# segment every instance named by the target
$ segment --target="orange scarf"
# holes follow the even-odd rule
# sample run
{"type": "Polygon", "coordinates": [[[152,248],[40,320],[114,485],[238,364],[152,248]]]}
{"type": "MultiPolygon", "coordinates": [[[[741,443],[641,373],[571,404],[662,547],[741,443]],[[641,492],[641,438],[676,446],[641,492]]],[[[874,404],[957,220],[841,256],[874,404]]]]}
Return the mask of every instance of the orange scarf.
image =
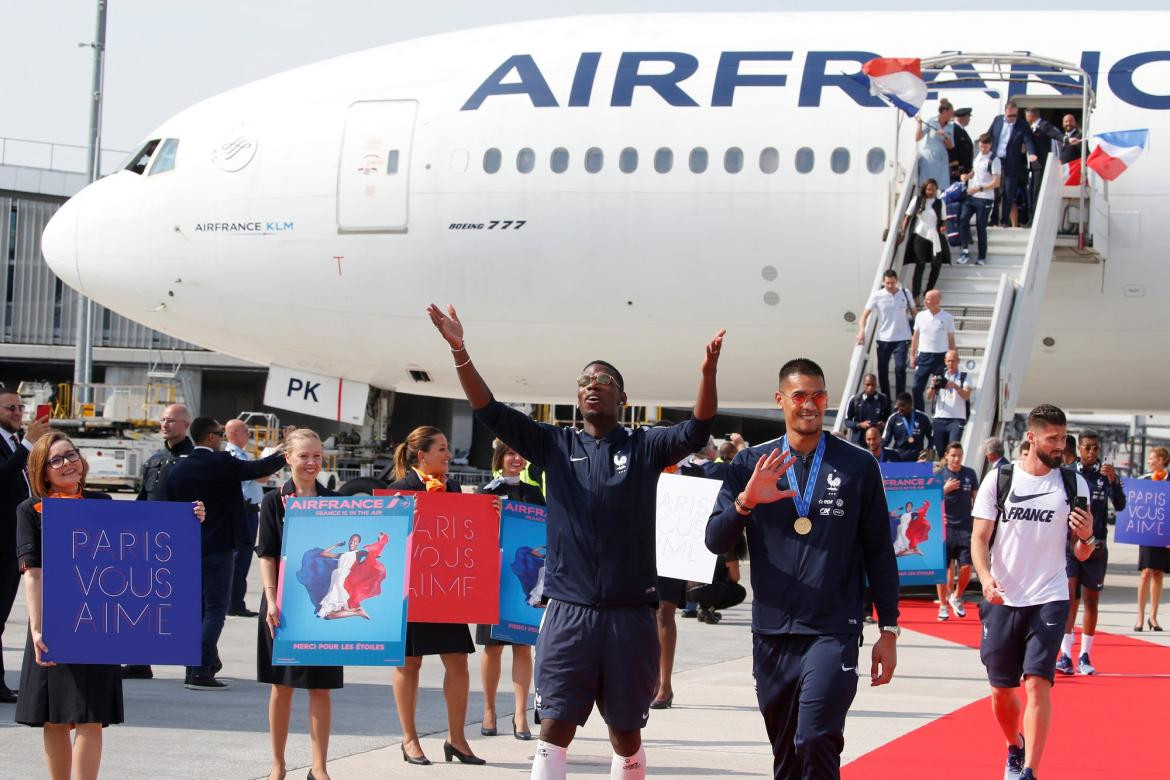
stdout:
{"type": "MultiPolygon", "coordinates": [[[[75,499],[80,499],[83,497],[80,491],[76,494],[65,494],[53,491],[50,491],[46,497],[52,498],[75,499]]],[[[43,513],[42,502],[38,501],[34,506],[34,509],[39,513],[43,513]]]]}
{"type": "Polygon", "coordinates": [[[1168,472],[1164,470],[1160,471],[1156,470],[1152,474],[1152,479],[1156,481],[1162,481],[1166,480],[1168,476],[1168,472]]]}
{"type": "Polygon", "coordinates": [[[426,474],[415,467],[414,471],[424,483],[426,492],[446,492],[446,484],[442,479],[432,476],[426,474]]]}

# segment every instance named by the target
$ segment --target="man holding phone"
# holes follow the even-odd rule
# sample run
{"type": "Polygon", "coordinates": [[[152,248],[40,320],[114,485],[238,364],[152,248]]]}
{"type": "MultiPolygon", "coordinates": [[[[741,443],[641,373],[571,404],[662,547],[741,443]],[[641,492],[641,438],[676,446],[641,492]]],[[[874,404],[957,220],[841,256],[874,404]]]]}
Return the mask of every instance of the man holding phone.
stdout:
{"type": "Polygon", "coordinates": [[[1065,549],[1071,530],[1076,559],[1084,561],[1093,553],[1093,519],[1087,509],[1088,486],[1083,477],[1075,474],[1076,496],[1070,494],[1060,470],[1067,428],[1066,415],[1057,407],[1045,404],[1034,408],[1027,417],[1027,453],[1011,469],[1007,490],[1001,490],[999,469],[984,477],[975,501],[971,554],[985,595],[979,611],[983,629],[980,652],[992,690],[992,710],[1007,742],[1008,753],[1005,778],[1035,778],[1051,721],[1050,691],[1054,680],[1054,665],[1068,614],[1068,589],[1065,571],[1065,549]],[[1016,693],[1022,679],[1028,697],[1021,735],[1021,708],[1016,693]]]}

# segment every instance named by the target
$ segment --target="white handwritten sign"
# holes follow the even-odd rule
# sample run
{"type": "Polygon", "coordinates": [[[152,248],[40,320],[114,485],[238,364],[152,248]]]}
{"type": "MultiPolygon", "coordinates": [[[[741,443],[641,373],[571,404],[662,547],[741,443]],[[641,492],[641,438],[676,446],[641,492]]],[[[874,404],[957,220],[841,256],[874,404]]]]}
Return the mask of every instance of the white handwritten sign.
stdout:
{"type": "Polygon", "coordinates": [[[707,550],[704,539],[707,522],[713,509],[722,483],[715,480],[664,473],[659,479],[657,488],[656,539],[657,570],[659,575],[693,582],[712,583],[717,556],[707,550]]]}

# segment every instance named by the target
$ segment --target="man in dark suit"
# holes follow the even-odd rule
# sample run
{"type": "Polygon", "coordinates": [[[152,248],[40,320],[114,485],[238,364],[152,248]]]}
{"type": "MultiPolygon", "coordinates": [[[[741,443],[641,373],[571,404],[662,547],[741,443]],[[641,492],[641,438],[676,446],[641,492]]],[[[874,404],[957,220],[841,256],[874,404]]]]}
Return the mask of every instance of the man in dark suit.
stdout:
{"type": "Polygon", "coordinates": [[[961,107],[955,111],[954,140],[954,146],[949,152],[949,163],[952,182],[959,181],[961,175],[972,171],[974,156],[974,146],[970,136],[965,129],[970,123],[972,109],[968,107],[961,107]]]}
{"type": "MultiPolygon", "coordinates": [[[[34,442],[49,430],[48,417],[34,420],[22,434],[22,427],[24,406],[19,395],[0,386],[0,635],[9,616],[21,578],[16,559],[16,507],[30,495],[25,470],[26,462],[34,442]]],[[[2,653],[0,653],[0,703],[15,703],[16,692],[8,688],[5,680],[2,653]]]]}
{"type": "Polygon", "coordinates": [[[212,417],[197,417],[191,423],[190,434],[195,446],[190,455],[174,464],[165,477],[165,500],[189,502],[204,501],[207,517],[201,525],[202,557],[202,649],[200,666],[188,667],[185,687],[195,690],[222,690],[227,685],[215,679],[218,663],[217,645],[226,617],[233,573],[235,549],[246,540],[247,517],[240,482],[270,475],[280,470],[285,464],[282,447],[268,457],[257,461],[242,461],[221,450],[225,435],[224,427],[212,417]]]}
{"type": "Polygon", "coordinates": [[[1040,189],[1047,160],[1052,150],[1052,141],[1063,142],[1064,134],[1062,130],[1049,121],[1043,118],[1037,108],[1028,108],[1025,113],[1027,122],[1035,143],[1036,153],[1036,160],[1029,164],[1030,173],[1029,188],[1029,222],[1033,219],[1040,189]]]}
{"type": "Polygon", "coordinates": [[[1027,183],[1028,165],[1038,159],[1030,127],[1018,115],[1018,106],[1013,100],[1005,104],[1004,113],[994,119],[988,131],[992,138],[992,155],[1001,161],[1003,176],[1002,186],[995,191],[999,204],[999,225],[1006,225],[1010,223],[1014,228],[1019,226],[1018,210],[1016,204],[1018,190],[1027,183]]]}
{"type": "Polygon", "coordinates": [[[1082,158],[1082,150],[1080,146],[1082,142],[1082,134],[1075,116],[1067,113],[1062,119],[1062,128],[1064,132],[1060,145],[1060,158],[1063,165],[1082,158]]]}

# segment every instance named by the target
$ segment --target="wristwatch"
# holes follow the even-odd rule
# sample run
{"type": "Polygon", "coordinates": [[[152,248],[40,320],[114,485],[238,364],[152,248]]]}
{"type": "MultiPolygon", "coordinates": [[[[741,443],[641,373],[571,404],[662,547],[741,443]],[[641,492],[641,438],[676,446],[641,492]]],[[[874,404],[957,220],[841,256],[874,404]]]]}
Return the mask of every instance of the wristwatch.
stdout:
{"type": "Polygon", "coordinates": [[[900,638],[901,634],[901,627],[896,625],[890,626],[886,626],[879,626],[880,632],[888,632],[893,634],[896,638],[900,638]]]}

